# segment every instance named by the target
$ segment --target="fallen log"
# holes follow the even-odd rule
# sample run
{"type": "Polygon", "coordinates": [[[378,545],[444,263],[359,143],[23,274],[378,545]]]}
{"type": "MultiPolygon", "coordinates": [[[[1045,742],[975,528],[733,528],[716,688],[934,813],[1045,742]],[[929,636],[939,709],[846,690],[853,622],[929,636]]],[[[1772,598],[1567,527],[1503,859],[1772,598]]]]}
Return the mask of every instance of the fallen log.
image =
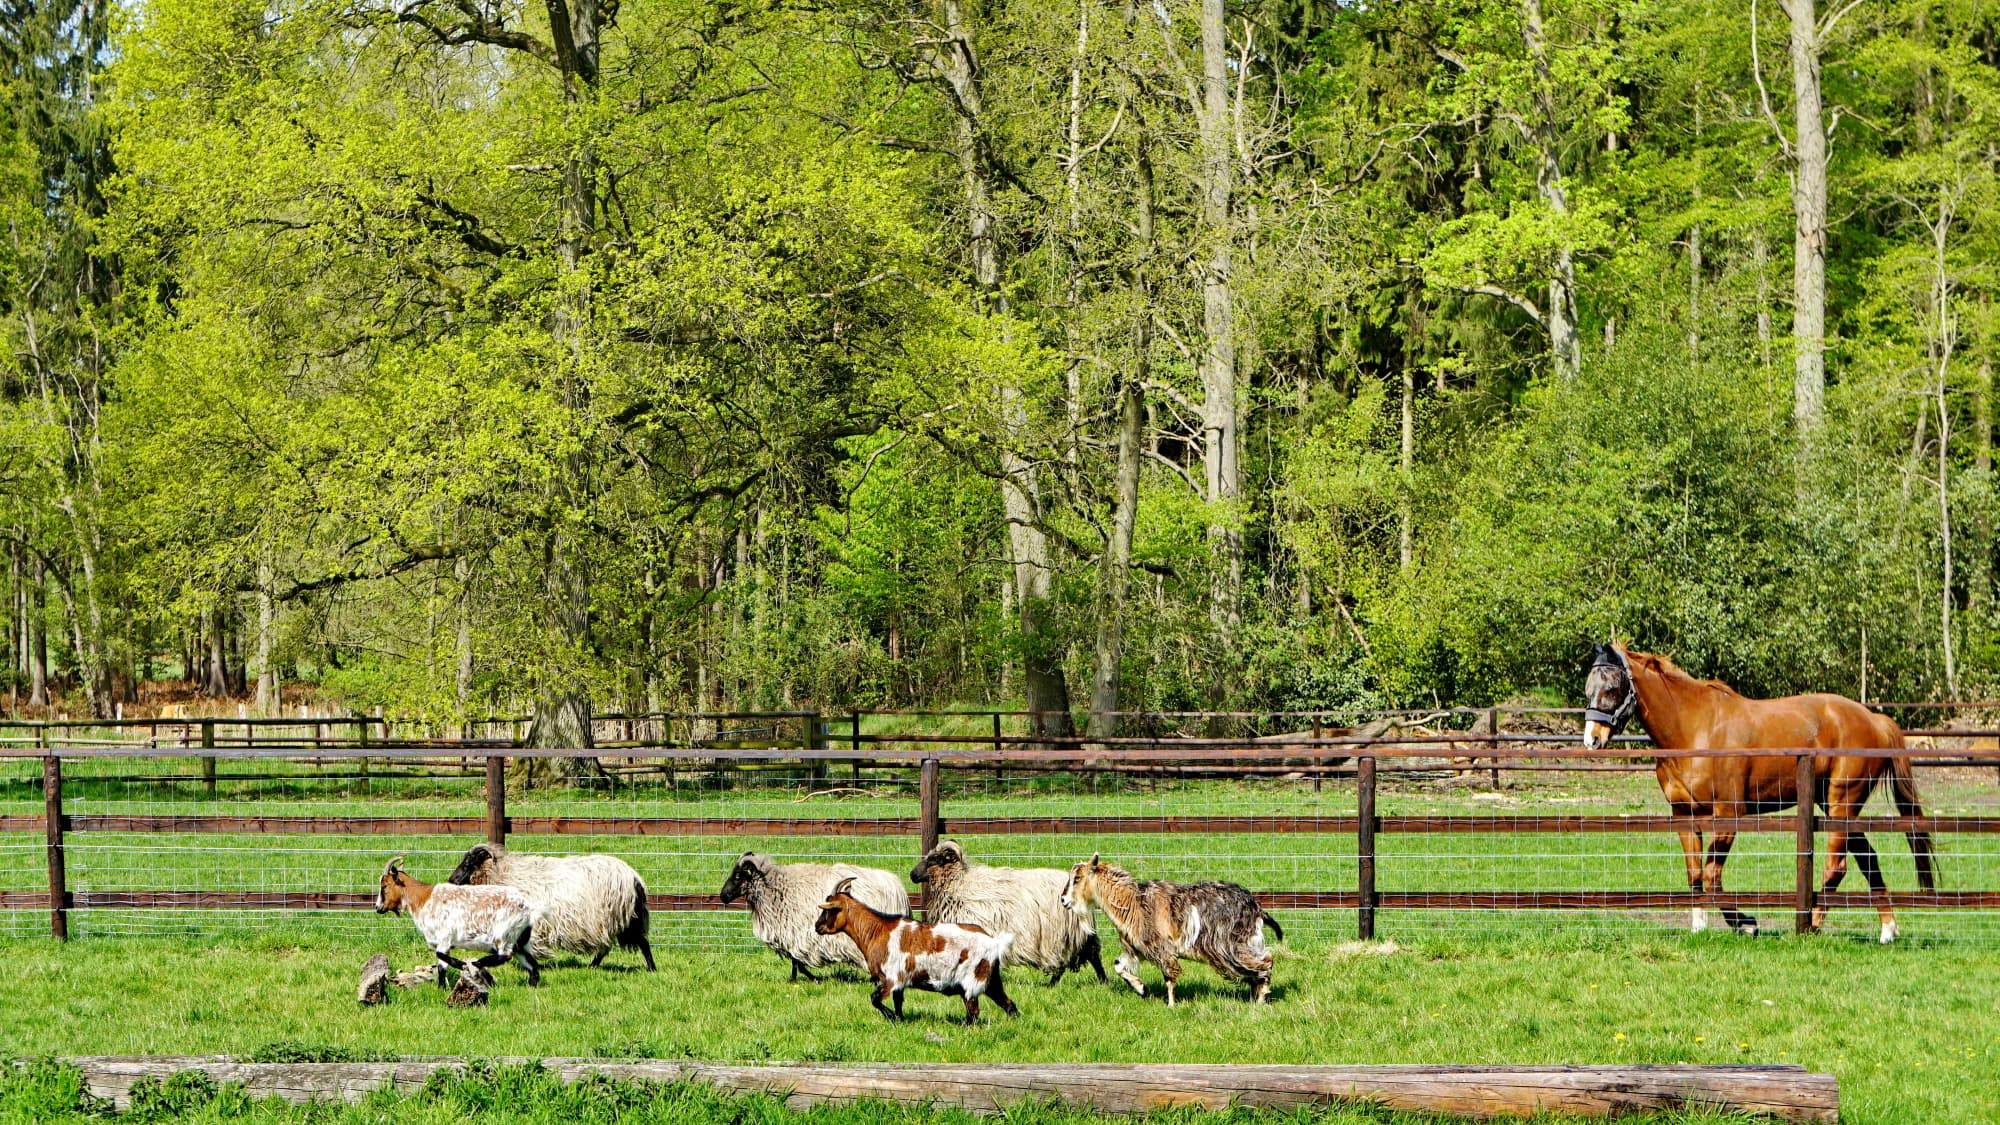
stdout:
{"type": "MultiPolygon", "coordinates": [[[[1593,1117],[1696,1106],[1766,1116],[1782,1122],[1837,1122],[1838,1093],[1836,1077],[1793,1066],[1340,1066],[1117,1064],[881,1064],[765,1065],[656,1061],[624,1062],[552,1058],[494,1060],[544,1065],[566,1082],[593,1075],[628,1081],[702,1081],[731,1092],[776,1093],[794,1108],[825,1102],[869,1100],[954,1106],[978,1113],[995,1113],[1021,1100],[1057,1100],[1076,1108],[1127,1114],[1186,1104],[1216,1109],[1237,1105],[1283,1109],[1348,1102],[1486,1118],[1547,1114],[1593,1117]]],[[[96,1057],[67,1059],[82,1070],[89,1091],[125,1109],[134,1083],[194,1069],[225,1083],[241,1083],[252,1097],[279,1097],[292,1102],[357,1101],[381,1087],[415,1092],[436,1071],[465,1065],[450,1059],[384,1063],[263,1064],[238,1062],[224,1056],[96,1057]]]]}

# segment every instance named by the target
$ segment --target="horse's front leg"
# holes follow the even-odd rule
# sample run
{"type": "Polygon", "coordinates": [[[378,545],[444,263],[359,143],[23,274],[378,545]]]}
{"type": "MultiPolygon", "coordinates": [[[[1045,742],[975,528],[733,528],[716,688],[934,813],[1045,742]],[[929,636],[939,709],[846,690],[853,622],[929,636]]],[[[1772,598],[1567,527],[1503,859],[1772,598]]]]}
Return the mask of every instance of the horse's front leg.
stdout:
{"type": "MultiPolygon", "coordinates": [[[[1683,853],[1688,885],[1691,893],[1698,897],[1703,888],[1703,866],[1702,862],[1703,846],[1702,833],[1694,830],[1683,830],[1678,833],[1683,853]]],[[[1708,925],[1707,910],[1699,905],[1691,908],[1691,931],[1697,933],[1704,932],[1708,925]]],[[[1680,816],[1692,815],[1690,810],[1676,808],[1673,815],[1680,816]]]]}

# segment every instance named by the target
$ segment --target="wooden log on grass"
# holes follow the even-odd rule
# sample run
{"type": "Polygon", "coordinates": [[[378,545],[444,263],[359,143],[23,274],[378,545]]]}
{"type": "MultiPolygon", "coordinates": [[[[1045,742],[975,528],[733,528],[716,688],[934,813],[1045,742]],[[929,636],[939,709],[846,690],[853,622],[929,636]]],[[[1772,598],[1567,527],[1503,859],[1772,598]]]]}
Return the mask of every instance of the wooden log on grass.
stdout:
{"type": "MultiPolygon", "coordinates": [[[[1476,1118],[1553,1115],[1595,1117],[1698,1106],[1792,1122],[1837,1122],[1838,1092],[1835,1077],[1790,1066],[1338,1066],[1119,1064],[888,1064],[746,1065],[670,1061],[614,1062],[578,1059],[503,1059],[494,1061],[542,1064],[566,1082],[594,1075],[626,1081],[702,1081],[731,1092],[776,1094],[793,1106],[864,1100],[952,1106],[990,1114],[1022,1101],[1059,1101],[1076,1108],[1112,1113],[1139,1113],[1175,1106],[1249,1106],[1285,1110],[1340,1103],[1368,1103],[1392,1109],[1450,1113],[1476,1118]]],[[[125,1109],[135,1082],[195,1069],[225,1083],[241,1083],[252,1097],[279,1097],[292,1102],[358,1101],[380,1087],[416,1091],[438,1070],[464,1066],[453,1060],[386,1063],[252,1064],[214,1056],[74,1057],[90,1092],[125,1109]]]]}

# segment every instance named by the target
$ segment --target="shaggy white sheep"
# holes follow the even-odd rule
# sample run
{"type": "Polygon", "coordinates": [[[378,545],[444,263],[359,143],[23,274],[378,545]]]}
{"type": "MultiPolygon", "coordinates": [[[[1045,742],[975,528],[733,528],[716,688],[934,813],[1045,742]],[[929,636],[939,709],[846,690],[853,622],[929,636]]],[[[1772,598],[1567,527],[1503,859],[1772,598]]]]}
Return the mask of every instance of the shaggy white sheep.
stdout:
{"type": "Polygon", "coordinates": [[[1056,985],[1067,971],[1089,963],[1102,981],[1108,980],[1101,959],[1100,942],[1088,907],[1065,907],[1061,901],[1071,873],[1058,869],[1020,869],[988,866],[968,861],[961,845],[948,839],[930,849],[911,872],[911,878],[925,888],[926,921],[975,924],[991,932],[1012,934],[1015,939],[1007,958],[1007,964],[1027,964],[1051,973],[1048,984],[1056,985]]]}
{"type": "Polygon", "coordinates": [[[620,858],[602,855],[549,857],[514,854],[499,845],[482,843],[469,849],[447,881],[457,885],[507,885],[522,891],[540,909],[532,935],[532,950],[541,958],[555,951],[592,954],[591,967],[599,966],[613,945],[641,952],[648,972],[656,969],[648,940],[650,919],[646,885],[634,869],[620,858]]]}
{"type": "Polygon", "coordinates": [[[832,964],[844,964],[866,969],[868,964],[856,942],[844,934],[819,934],[815,929],[821,907],[837,884],[852,879],[851,894],[859,901],[881,912],[908,917],[910,910],[909,897],[901,882],[890,872],[847,864],[778,864],[768,855],[747,851],[738,859],[719,895],[724,905],[744,897],[751,910],[753,936],[790,961],[793,982],[803,973],[808,980],[817,980],[809,970],[832,964]]]}

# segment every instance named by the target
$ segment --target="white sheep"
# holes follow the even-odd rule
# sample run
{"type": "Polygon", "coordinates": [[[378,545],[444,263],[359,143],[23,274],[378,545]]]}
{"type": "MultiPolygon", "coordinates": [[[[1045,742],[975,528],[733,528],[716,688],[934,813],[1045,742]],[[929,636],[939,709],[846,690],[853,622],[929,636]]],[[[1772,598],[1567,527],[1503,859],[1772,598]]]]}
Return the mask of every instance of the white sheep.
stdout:
{"type": "Polygon", "coordinates": [[[529,987],[539,985],[540,968],[531,950],[536,908],[517,888],[499,886],[428,885],[403,871],[403,856],[389,860],[380,881],[376,909],[378,914],[408,910],[417,929],[437,958],[439,987],[445,986],[445,969],[456,968],[463,974],[470,970],[469,962],[450,956],[455,949],[477,950],[487,955],[470,964],[490,968],[514,959],[527,971],[529,987]]]}
{"type": "Polygon", "coordinates": [[[648,938],[650,919],[646,885],[636,871],[622,859],[605,855],[549,857],[512,853],[500,845],[483,843],[468,850],[447,882],[459,885],[502,885],[517,888],[538,904],[541,913],[534,930],[533,952],[545,958],[557,951],[592,954],[591,967],[599,966],[613,945],[641,952],[648,972],[656,969],[648,938]]]}
{"type": "Polygon", "coordinates": [[[910,877],[925,888],[925,921],[975,924],[993,933],[1010,933],[1015,939],[1007,957],[1007,964],[1027,964],[1051,973],[1048,984],[1057,985],[1068,970],[1091,964],[1101,982],[1107,979],[1101,959],[1100,942],[1088,907],[1066,907],[1061,900],[1071,874],[1061,869],[1017,869],[970,863],[961,844],[947,839],[934,846],[917,864],[910,877]]]}
{"type": "Polygon", "coordinates": [[[907,916],[910,912],[909,897],[901,882],[891,872],[847,864],[775,863],[769,855],[746,851],[738,860],[719,895],[724,905],[745,898],[751,911],[753,936],[790,961],[792,982],[802,974],[815,981],[811,969],[839,963],[865,969],[868,964],[855,942],[843,934],[820,934],[814,929],[823,903],[841,880],[853,880],[851,891],[856,899],[884,913],[907,916]]]}

